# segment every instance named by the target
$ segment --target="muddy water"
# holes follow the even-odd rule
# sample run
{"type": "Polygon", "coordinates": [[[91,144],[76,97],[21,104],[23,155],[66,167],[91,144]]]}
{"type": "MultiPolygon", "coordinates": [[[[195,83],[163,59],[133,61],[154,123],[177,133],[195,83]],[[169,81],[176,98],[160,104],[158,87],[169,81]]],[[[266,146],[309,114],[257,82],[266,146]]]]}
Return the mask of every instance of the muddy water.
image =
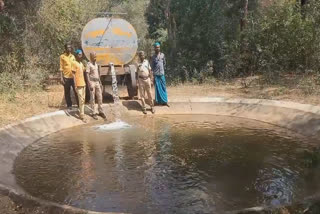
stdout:
{"type": "Polygon", "coordinates": [[[216,213],[260,205],[275,205],[292,202],[319,190],[319,170],[306,168],[305,152],[309,147],[306,139],[292,132],[270,125],[250,120],[204,115],[200,116],[178,116],[131,118],[124,120],[129,124],[105,126],[89,125],[66,130],[46,137],[26,148],[16,160],[15,172],[18,184],[33,196],[96,211],[144,213],[216,213]]]}

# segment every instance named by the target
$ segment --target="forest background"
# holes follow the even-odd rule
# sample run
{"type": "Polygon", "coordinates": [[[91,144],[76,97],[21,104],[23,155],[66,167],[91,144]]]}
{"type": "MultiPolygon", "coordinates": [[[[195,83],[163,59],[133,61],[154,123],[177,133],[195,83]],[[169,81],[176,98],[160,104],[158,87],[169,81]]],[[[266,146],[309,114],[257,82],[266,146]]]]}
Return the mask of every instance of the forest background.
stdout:
{"type": "Polygon", "coordinates": [[[0,14],[0,93],[13,94],[25,88],[41,89],[50,75],[58,74],[59,56],[63,51],[63,46],[66,41],[72,41],[74,47],[80,47],[80,37],[82,29],[87,22],[96,17],[102,12],[124,12],[128,14],[120,16],[129,21],[135,28],[139,37],[139,49],[144,50],[151,56],[153,42],[160,41],[168,61],[167,77],[169,84],[175,84],[191,82],[196,84],[221,80],[229,80],[235,78],[262,75],[266,81],[272,82],[286,75],[312,75],[317,83],[320,64],[320,2],[315,0],[203,0],[199,1],[191,0],[44,0],[5,0],[5,8],[0,14]]]}

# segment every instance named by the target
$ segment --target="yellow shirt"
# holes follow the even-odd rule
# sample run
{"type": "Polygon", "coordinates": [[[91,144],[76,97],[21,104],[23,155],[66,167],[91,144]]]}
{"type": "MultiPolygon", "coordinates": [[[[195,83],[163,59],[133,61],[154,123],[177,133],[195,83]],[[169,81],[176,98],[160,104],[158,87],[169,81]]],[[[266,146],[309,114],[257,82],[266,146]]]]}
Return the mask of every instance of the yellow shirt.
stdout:
{"type": "Polygon", "coordinates": [[[72,70],[74,74],[75,84],[76,87],[81,87],[86,86],[84,76],[84,66],[82,62],[74,61],[72,65],[72,70]]]}
{"type": "Polygon", "coordinates": [[[60,56],[60,71],[64,74],[62,75],[66,78],[73,78],[72,71],[72,64],[75,60],[75,59],[74,55],[70,54],[68,55],[65,53],[60,56]]]}

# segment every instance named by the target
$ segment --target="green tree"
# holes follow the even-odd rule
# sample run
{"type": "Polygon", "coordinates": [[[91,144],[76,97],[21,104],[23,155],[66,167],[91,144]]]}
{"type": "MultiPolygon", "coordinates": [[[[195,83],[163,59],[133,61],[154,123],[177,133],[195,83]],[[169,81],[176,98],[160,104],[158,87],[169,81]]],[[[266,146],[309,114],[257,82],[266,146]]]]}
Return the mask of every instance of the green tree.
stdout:
{"type": "Polygon", "coordinates": [[[16,89],[24,84],[39,86],[47,77],[49,73],[56,73],[58,69],[59,63],[58,57],[62,53],[65,42],[69,41],[73,42],[74,47],[80,47],[80,35],[85,24],[90,20],[101,15],[102,12],[107,12],[115,10],[122,10],[129,14],[125,17],[135,25],[143,45],[147,32],[147,27],[144,21],[144,10],[148,3],[144,0],[135,1],[123,0],[39,0],[32,1],[16,0],[7,0],[5,13],[0,13],[0,40],[2,43],[0,57],[0,92],[4,91],[9,88],[16,89]]]}
{"type": "Polygon", "coordinates": [[[148,54],[149,55],[151,54],[150,49],[152,41],[149,36],[148,27],[147,20],[146,22],[145,14],[147,7],[149,4],[149,0],[126,0],[116,6],[112,8],[112,11],[117,12],[122,12],[127,14],[125,15],[120,16],[125,19],[132,24],[135,29],[136,29],[139,41],[139,47],[141,50],[145,50],[148,54]]]}
{"type": "Polygon", "coordinates": [[[234,1],[230,0],[211,0],[193,1],[187,0],[169,1],[151,0],[146,14],[149,25],[149,33],[156,41],[163,29],[167,30],[167,41],[164,42],[165,50],[170,57],[169,61],[172,72],[184,79],[185,72],[180,69],[185,66],[189,72],[190,76],[199,77],[201,71],[206,69],[208,64],[213,63],[216,71],[221,71],[224,67],[225,45],[230,43],[234,40],[239,39],[240,33],[240,20],[244,20],[243,12],[243,8],[247,8],[249,12],[253,10],[257,7],[257,0],[246,6],[246,1],[242,0],[238,0],[234,1]],[[176,65],[180,63],[184,65],[176,65]]]}

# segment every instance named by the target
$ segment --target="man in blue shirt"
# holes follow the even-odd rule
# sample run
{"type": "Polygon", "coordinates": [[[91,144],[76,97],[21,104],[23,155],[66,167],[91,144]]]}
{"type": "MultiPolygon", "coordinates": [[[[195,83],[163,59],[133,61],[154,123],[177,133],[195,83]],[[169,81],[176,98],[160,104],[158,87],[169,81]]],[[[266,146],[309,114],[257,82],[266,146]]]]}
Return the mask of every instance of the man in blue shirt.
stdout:
{"type": "Polygon", "coordinates": [[[157,104],[161,105],[165,105],[169,107],[168,103],[168,99],[166,87],[165,71],[166,63],[165,55],[160,51],[160,43],[158,42],[154,44],[155,52],[155,53],[152,57],[151,62],[151,66],[153,73],[155,85],[155,99],[157,104]]]}

